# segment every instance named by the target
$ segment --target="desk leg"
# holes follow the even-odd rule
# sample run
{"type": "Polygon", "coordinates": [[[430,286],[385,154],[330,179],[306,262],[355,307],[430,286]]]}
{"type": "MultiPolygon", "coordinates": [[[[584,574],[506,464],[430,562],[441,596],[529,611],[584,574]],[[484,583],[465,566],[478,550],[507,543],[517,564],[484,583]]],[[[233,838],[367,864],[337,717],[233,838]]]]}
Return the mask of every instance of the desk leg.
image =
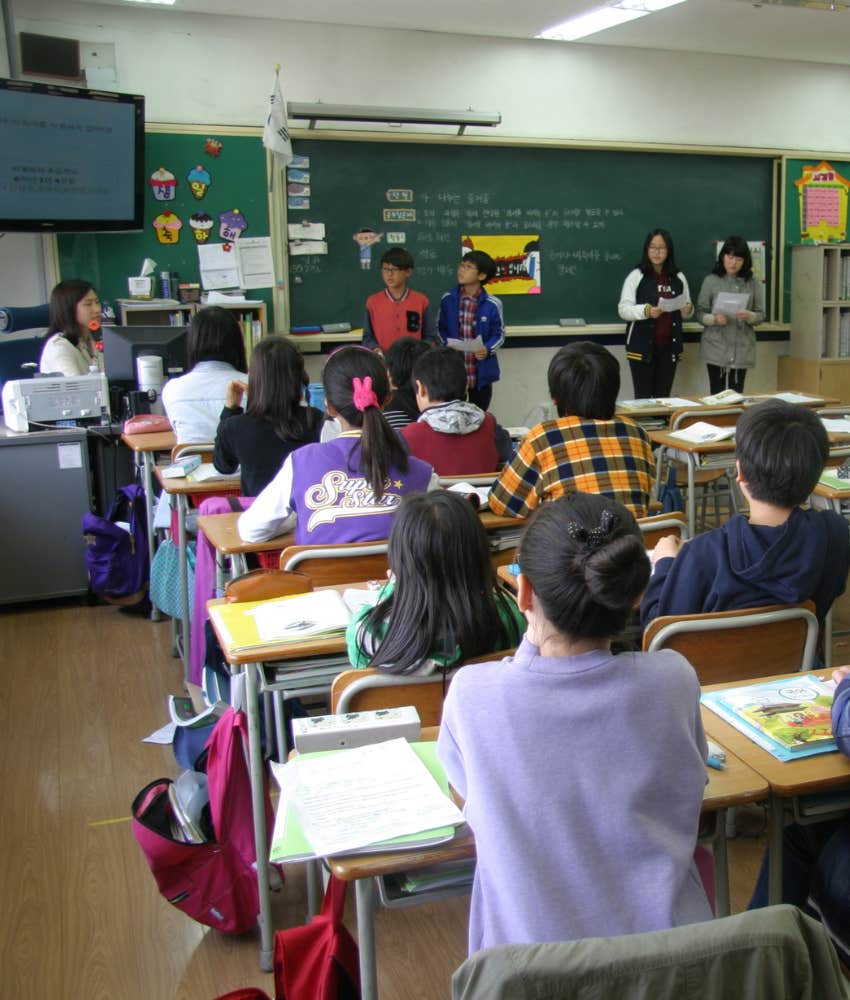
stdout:
{"type": "Polygon", "coordinates": [[[268,866],[268,851],[265,807],[263,791],[264,781],[264,765],[260,740],[257,665],[249,664],[244,668],[248,730],[250,774],[257,872],[259,911],[258,919],[260,932],[260,966],[263,971],[271,971],[273,964],[273,933],[268,866]]]}
{"type": "MultiPolygon", "coordinates": [[[[151,565],[155,554],[155,546],[156,536],[154,526],[154,483],[153,468],[155,460],[154,452],[143,452],[142,457],[142,471],[145,494],[146,520],[146,525],[149,559],[151,565]]],[[[151,606],[151,620],[156,621],[161,620],[161,614],[157,608],[151,606]]]]}
{"type": "Polygon", "coordinates": [[[658,500],[660,495],[661,481],[662,477],[664,457],[666,453],[666,449],[664,445],[659,445],[656,454],[656,460],[655,481],[653,499],[658,500]]]}
{"type": "Polygon", "coordinates": [[[178,494],[177,499],[178,523],[178,541],[180,576],[181,612],[181,641],[180,645],[184,674],[184,684],[189,682],[189,633],[190,625],[188,583],[186,520],[188,508],[187,498],[185,494],[178,494]]]}
{"type": "Polygon", "coordinates": [[[688,454],[687,459],[688,492],[687,501],[688,529],[690,538],[695,538],[695,458],[692,454],[688,454]]]}
{"type": "Polygon", "coordinates": [[[730,916],[730,900],[726,830],[726,809],[717,810],[715,818],[716,826],[713,848],[715,868],[714,876],[716,917],[730,916]]]}
{"type": "Polygon", "coordinates": [[[782,853],[784,822],[784,802],[779,796],[771,794],[769,798],[768,817],[769,828],[768,833],[768,905],[782,903],[782,853]]]}
{"type": "Polygon", "coordinates": [[[827,669],[831,669],[833,665],[832,643],[833,635],[833,609],[831,606],[824,619],[823,634],[824,658],[824,665],[827,669]]]}
{"type": "Polygon", "coordinates": [[[361,990],[362,1000],[378,1000],[375,939],[374,916],[376,908],[374,878],[366,877],[355,880],[356,904],[361,990]]]}

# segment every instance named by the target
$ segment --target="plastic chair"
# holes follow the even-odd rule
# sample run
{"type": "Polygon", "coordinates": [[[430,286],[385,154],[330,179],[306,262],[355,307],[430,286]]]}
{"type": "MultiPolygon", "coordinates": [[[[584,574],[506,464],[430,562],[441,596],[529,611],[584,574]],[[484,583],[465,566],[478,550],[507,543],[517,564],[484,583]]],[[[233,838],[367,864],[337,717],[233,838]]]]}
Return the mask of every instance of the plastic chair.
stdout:
{"type": "Polygon", "coordinates": [[[683,512],[676,511],[636,519],[643,536],[644,544],[647,549],[652,549],[662,537],[672,534],[676,534],[682,539],[687,539],[689,536],[686,517],[683,512]]]}
{"type": "Polygon", "coordinates": [[[643,651],[650,652],[662,649],[676,649],[694,666],[701,685],[731,682],[813,668],[818,636],[818,624],[812,601],[798,605],[774,605],[760,608],[679,616],[659,616],[648,625],[643,634],[643,651]]]}
{"type": "Polygon", "coordinates": [[[387,550],[388,544],[386,540],[361,543],[344,543],[336,545],[297,545],[285,547],[280,557],[280,569],[288,571],[297,569],[310,577],[315,587],[354,583],[372,579],[385,579],[388,568],[387,550]]]}

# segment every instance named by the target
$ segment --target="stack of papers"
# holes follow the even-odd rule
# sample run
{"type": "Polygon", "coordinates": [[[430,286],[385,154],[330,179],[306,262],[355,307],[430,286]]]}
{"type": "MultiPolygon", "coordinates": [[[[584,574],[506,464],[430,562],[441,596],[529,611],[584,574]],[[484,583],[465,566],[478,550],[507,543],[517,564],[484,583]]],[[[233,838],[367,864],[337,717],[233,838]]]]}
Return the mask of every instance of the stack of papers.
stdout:
{"type": "Polygon", "coordinates": [[[625,409],[638,409],[662,406],[674,409],[688,407],[695,405],[693,400],[686,399],[681,397],[659,397],[657,398],[645,398],[629,400],[621,400],[616,403],[617,407],[625,409]]]}
{"type": "Polygon", "coordinates": [[[436,743],[409,744],[402,738],[362,747],[300,755],[286,764],[272,763],[272,770],[281,789],[270,854],[272,863],[353,853],[371,853],[433,845],[453,838],[456,826],[463,824],[464,816],[448,796],[448,783],[436,756],[436,743]]]}
{"type": "Polygon", "coordinates": [[[733,438],[736,430],[735,426],[718,426],[702,421],[698,421],[688,427],[671,432],[670,436],[675,437],[687,442],[700,443],[715,442],[733,438]]]}
{"type": "Polygon", "coordinates": [[[704,404],[709,405],[736,405],[741,403],[747,398],[740,393],[730,389],[725,389],[718,393],[702,397],[700,401],[704,404]]]}
{"type": "Polygon", "coordinates": [[[273,600],[212,605],[209,609],[210,616],[225,643],[225,653],[240,653],[268,646],[343,635],[352,615],[338,590],[328,589],[273,600]]]}
{"type": "Polygon", "coordinates": [[[835,750],[836,745],[832,735],[831,710],[835,687],[832,681],[824,681],[813,675],[802,674],[798,677],[704,693],[701,700],[707,707],[778,759],[785,761],[835,750]]]}
{"type": "Polygon", "coordinates": [[[850,434],[850,417],[845,416],[838,418],[826,418],[822,417],[821,420],[827,432],[834,434],[850,434]]]}
{"type": "MultiPolygon", "coordinates": [[[[467,482],[460,482],[451,484],[447,489],[452,492],[456,492],[464,496],[469,496],[473,495],[478,497],[479,505],[479,509],[485,509],[488,505],[491,486],[476,486],[467,482]]],[[[498,477],[498,473],[494,473],[494,480],[498,477]]]]}
{"type": "Polygon", "coordinates": [[[794,392],[777,392],[768,398],[780,399],[790,403],[801,404],[806,404],[818,402],[822,402],[822,397],[814,396],[802,393],[794,392]]]}
{"type": "Polygon", "coordinates": [[[239,482],[240,477],[238,472],[230,475],[218,472],[212,463],[201,463],[194,469],[187,473],[186,477],[189,481],[198,483],[210,481],[216,481],[239,482]]]}
{"type": "Polygon", "coordinates": [[[840,477],[837,473],[837,469],[825,469],[821,474],[819,478],[820,483],[833,489],[842,490],[850,490],[850,479],[840,477]]]}

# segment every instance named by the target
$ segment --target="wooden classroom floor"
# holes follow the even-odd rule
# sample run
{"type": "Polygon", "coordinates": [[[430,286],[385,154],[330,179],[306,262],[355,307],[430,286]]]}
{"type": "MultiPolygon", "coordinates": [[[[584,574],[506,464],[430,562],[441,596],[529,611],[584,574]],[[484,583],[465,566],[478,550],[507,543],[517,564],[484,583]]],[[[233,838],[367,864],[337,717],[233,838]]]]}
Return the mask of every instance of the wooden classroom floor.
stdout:
{"type": "MultiPolygon", "coordinates": [[[[181,693],[181,671],[170,651],[170,624],[121,614],[116,608],[69,601],[0,608],[0,648],[7,649],[5,679],[0,696],[0,722],[6,741],[0,771],[3,792],[0,810],[0,970],[0,1000],[208,1000],[241,986],[260,986],[273,996],[272,976],[259,972],[255,935],[231,939],[195,923],[162,900],[130,831],[129,812],[134,795],[150,780],[178,773],[170,749],[140,741],[167,721],[166,695],[181,693]]],[[[450,996],[450,975],[465,957],[467,898],[397,911],[380,911],[376,919],[381,1000],[441,1000],[450,996]]],[[[730,844],[733,910],[746,908],[764,846],[762,809],[755,807],[738,815],[740,833],[730,844]]],[[[288,870],[286,885],[274,902],[277,927],[291,926],[305,919],[305,887],[297,865],[288,870]]],[[[838,638],[835,663],[850,662],[847,638],[838,638]]],[[[354,930],[352,897],[347,908],[347,923],[354,930]]]]}

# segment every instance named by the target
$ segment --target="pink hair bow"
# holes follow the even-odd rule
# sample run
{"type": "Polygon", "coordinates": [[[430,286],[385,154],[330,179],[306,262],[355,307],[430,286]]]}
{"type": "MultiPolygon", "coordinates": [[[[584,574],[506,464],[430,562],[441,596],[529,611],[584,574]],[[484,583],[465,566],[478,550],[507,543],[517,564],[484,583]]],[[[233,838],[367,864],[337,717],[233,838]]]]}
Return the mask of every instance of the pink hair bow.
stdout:
{"type": "Polygon", "coordinates": [[[379,407],[379,401],[372,387],[372,380],[371,376],[366,376],[363,380],[355,376],[352,381],[353,385],[353,403],[357,410],[363,412],[370,406],[379,407]]]}

